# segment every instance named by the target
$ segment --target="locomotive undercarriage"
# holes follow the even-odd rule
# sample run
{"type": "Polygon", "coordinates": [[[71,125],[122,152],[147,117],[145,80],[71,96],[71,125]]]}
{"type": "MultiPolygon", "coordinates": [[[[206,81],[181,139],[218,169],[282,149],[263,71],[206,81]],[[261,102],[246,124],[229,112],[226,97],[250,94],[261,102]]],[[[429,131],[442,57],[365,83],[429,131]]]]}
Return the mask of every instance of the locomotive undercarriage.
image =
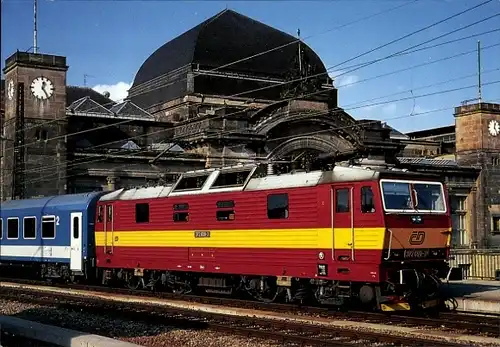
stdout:
{"type": "Polygon", "coordinates": [[[205,273],[166,271],[109,269],[100,271],[99,279],[101,284],[140,290],[165,291],[180,294],[205,294],[212,295],[245,296],[265,303],[280,302],[306,304],[316,304],[334,306],[359,306],[367,309],[387,311],[410,310],[436,306],[439,299],[439,289],[440,281],[437,276],[412,269],[400,270],[392,272],[393,276],[387,281],[380,283],[345,282],[328,280],[289,277],[225,275],[205,273]]]}

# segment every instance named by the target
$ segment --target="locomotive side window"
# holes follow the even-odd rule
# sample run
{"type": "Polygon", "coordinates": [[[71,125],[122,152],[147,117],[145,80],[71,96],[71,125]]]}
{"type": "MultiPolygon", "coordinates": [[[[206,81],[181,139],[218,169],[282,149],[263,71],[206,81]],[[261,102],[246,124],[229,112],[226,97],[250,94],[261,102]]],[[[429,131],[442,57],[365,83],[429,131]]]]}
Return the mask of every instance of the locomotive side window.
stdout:
{"type": "Polygon", "coordinates": [[[226,201],[217,201],[216,206],[218,208],[234,208],[235,205],[233,200],[228,200],[226,201]]]}
{"type": "Polygon", "coordinates": [[[219,221],[227,221],[234,220],[235,218],[235,214],[234,210],[220,210],[216,212],[216,219],[219,221]]]}
{"type": "Polygon", "coordinates": [[[200,175],[188,177],[184,176],[178,183],[175,187],[173,191],[173,192],[191,190],[199,190],[202,188],[210,174],[202,174],[204,175],[200,175]]]}
{"type": "Polygon", "coordinates": [[[113,218],[113,210],[112,205],[108,205],[106,206],[107,210],[107,222],[111,222],[113,218]]]}
{"type": "Polygon", "coordinates": [[[187,203],[181,203],[177,204],[174,204],[173,207],[174,210],[188,210],[189,208],[189,204],[187,203]]]}
{"type": "Polygon", "coordinates": [[[43,216],[42,219],[42,226],[41,230],[42,234],[42,238],[52,239],[55,238],[56,219],[55,216],[43,216]]]}
{"type": "Polygon", "coordinates": [[[269,219],[287,219],[289,215],[289,201],[288,194],[276,194],[268,195],[267,200],[267,213],[269,219]]]}
{"type": "Polygon", "coordinates": [[[189,212],[174,212],[173,215],[173,221],[176,222],[188,222],[189,220],[189,212]]]}
{"type": "Polygon", "coordinates": [[[16,218],[8,218],[7,221],[7,239],[18,239],[19,237],[19,220],[16,216],[16,218]]]}
{"type": "Polygon", "coordinates": [[[101,204],[99,207],[98,205],[98,209],[97,220],[100,224],[101,223],[103,222],[103,207],[101,204]]]}
{"type": "Polygon", "coordinates": [[[234,208],[235,204],[233,200],[229,200],[225,201],[217,201],[215,206],[219,209],[220,209],[222,208],[226,210],[218,210],[216,212],[216,219],[219,221],[227,221],[234,220],[235,218],[235,213],[234,208]]]}
{"type": "Polygon", "coordinates": [[[336,192],[336,212],[339,213],[349,212],[350,210],[349,195],[349,189],[347,188],[343,188],[341,189],[337,189],[336,192]]]}
{"type": "Polygon", "coordinates": [[[371,213],[375,212],[375,208],[373,192],[371,187],[366,186],[361,188],[361,209],[362,213],[371,213]]]}
{"type": "Polygon", "coordinates": [[[36,237],[36,217],[25,217],[23,220],[23,235],[24,239],[35,239],[36,237]]]}
{"type": "Polygon", "coordinates": [[[148,223],[149,221],[149,204],[147,203],[140,203],[135,205],[136,209],[136,223],[148,223]]]}
{"type": "Polygon", "coordinates": [[[215,181],[212,185],[210,189],[221,187],[234,187],[241,186],[244,184],[251,172],[251,170],[244,170],[246,171],[228,172],[220,172],[215,181]]]}
{"type": "Polygon", "coordinates": [[[182,211],[180,212],[174,212],[173,215],[173,221],[176,222],[188,222],[189,220],[189,212],[187,211],[189,208],[189,204],[187,203],[179,203],[173,205],[173,210],[176,211],[182,211]]]}

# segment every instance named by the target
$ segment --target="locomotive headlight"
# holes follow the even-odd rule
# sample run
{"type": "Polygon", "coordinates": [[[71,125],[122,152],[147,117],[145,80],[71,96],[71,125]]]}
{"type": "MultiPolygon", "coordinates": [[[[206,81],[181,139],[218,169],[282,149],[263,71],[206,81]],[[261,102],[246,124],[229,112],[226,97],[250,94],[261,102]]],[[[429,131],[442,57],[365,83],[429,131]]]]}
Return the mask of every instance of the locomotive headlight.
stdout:
{"type": "Polygon", "coordinates": [[[326,257],[325,256],[323,252],[319,252],[318,254],[318,258],[321,260],[322,260],[326,257]]]}

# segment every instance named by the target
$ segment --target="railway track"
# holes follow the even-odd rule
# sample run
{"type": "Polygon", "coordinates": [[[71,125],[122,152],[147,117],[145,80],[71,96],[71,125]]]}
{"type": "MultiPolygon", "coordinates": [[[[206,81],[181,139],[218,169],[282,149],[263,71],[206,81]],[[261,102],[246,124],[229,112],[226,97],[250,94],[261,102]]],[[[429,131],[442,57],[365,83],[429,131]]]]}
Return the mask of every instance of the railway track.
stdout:
{"type": "MultiPolygon", "coordinates": [[[[396,325],[404,327],[427,328],[456,332],[460,331],[466,334],[478,335],[479,334],[496,338],[500,337],[500,314],[487,316],[450,312],[440,312],[438,317],[424,317],[401,314],[392,314],[358,311],[343,311],[326,307],[304,306],[276,303],[265,303],[240,299],[215,297],[209,296],[183,295],[161,292],[154,293],[150,291],[74,284],[51,284],[46,282],[31,280],[16,280],[8,279],[9,282],[53,287],[65,289],[74,289],[107,294],[117,294],[148,298],[156,298],[180,301],[186,301],[226,307],[242,308],[266,311],[279,312],[298,315],[304,317],[317,317],[349,321],[396,325]]],[[[7,280],[0,278],[0,282],[7,280]]]]}
{"type": "Polygon", "coordinates": [[[103,315],[112,319],[117,318],[189,329],[210,329],[250,337],[256,337],[276,340],[282,343],[288,343],[312,346],[368,346],[376,344],[378,346],[443,346],[451,347],[464,346],[467,344],[424,338],[388,333],[367,331],[362,329],[357,330],[335,326],[328,326],[309,323],[244,316],[237,316],[179,308],[157,306],[144,302],[116,302],[97,297],[76,297],[72,294],[31,292],[24,289],[17,291],[8,291],[0,287],[0,298],[35,304],[55,306],[57,308],[103,315]]]}

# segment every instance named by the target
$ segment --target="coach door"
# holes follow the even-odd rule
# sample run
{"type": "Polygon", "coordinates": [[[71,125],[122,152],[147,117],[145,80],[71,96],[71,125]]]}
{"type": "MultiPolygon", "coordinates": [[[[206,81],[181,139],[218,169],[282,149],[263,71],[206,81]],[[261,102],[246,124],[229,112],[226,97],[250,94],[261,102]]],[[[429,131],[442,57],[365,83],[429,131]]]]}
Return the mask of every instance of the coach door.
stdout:
{"type": "Polygon", "coordinates": [[[353,261],[355,256],[354,251],[354,210],[353,206],[354,194],[354,187],[351,185],[334,185],[332,188],[332,209],[331,213],[332,221],[333,243],[333,260],[338,261],[353,261]]]}
{"type": "Polygon", "coordinates": [[[107,254],[113,254],[114,236],[114,227],[113,204],[105,204],[104,237],[104,252],[107,254]]]}
{"type": "Polygon", "coordinates": [[[82,212],[75,212],[70,214],[70,221],[71,225],[70,229],[71,233],[71,240],[70,263],[70,269],[73,271],[82,271],[82,212]]]}

